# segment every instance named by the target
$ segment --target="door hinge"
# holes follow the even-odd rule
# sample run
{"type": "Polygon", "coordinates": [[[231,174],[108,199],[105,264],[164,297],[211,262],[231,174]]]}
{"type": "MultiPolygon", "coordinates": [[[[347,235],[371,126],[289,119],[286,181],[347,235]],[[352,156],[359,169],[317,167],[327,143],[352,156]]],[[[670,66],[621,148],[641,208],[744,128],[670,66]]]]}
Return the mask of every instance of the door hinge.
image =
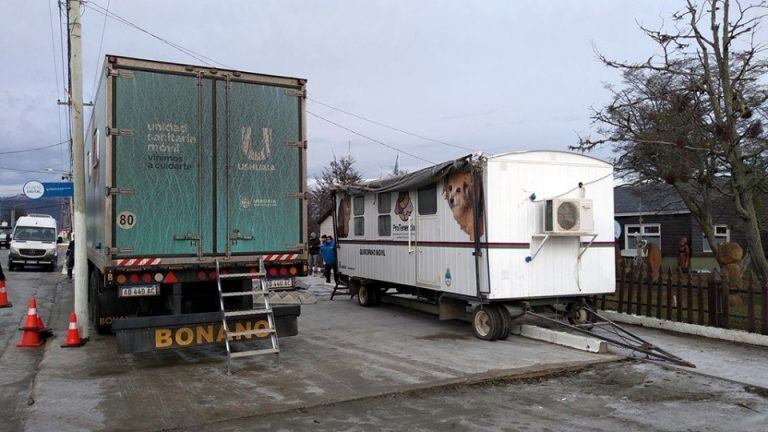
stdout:
{"type": "Polygon", "coordinates": [[[107,127],[106,130],[106,134],[109,136],[117,136],[132,137],[134,134],[132,130],[126,129],[122,129],[107,127]]]}
{"type": "Polygon", "coordinates": [[[309,199],[309,193],[307,192],[288,192],[287,194],[286,192],[286,197],[291,198],[302,199],[307,200],[305,199],[309,199]]]}
{"type": "Polygon", "coordinates": [[[292,147],[306,149],[307,147],[307,142],[308,141],[305,140],[301,141],[289,141],[286,143],[286,147],[292,147]]]}
{"type": "Polygon", "coordinates": [[[199,71],[201,72],[197,72],[197,86],[203,87],[203,72],[199,71]]]}
{"type": "Polygon", "coordinates": [[[306,92],[302,90],[292,89],[286,89],[285,91],[285,95],[287,96],[304,97],[306,96],[306,92]]]}
{"type": "Polygon", "coordinates": [[[127,79],[133,78],[133,71],[114,69],[108,69],[107,74],[107,76],[112,77],[129,78],[127,79]]]}
{"type": "Polygon", "coordinates": [[[116,195],[133,195],[134,193],[134,189],[130,188],[123,189],[119,188],[114,188],[106,187],[105,190],[106,190],[106,194],[107,196],[116,195]]]}
{"type": "Polygon", "coordinates": [[[133,248],[114,248],[108,247],[104,249],[107,255],[111,255],[128,254],[133,254],[134,250],[133,248]]]}

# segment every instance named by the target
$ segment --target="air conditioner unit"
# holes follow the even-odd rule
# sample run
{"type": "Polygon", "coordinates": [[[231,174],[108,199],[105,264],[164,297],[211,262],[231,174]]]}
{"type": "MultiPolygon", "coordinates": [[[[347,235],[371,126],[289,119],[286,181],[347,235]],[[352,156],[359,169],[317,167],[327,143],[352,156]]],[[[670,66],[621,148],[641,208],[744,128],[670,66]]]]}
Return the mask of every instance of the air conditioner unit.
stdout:
{"type": "Polygon", "coordinates": [[[594,228],[594,220],[592,200],[586,199],[563,198],[557,199],[546,200],[545,204],[544,221],[544,233],[551,235],[578,235],[593,234],[594,228]]]}

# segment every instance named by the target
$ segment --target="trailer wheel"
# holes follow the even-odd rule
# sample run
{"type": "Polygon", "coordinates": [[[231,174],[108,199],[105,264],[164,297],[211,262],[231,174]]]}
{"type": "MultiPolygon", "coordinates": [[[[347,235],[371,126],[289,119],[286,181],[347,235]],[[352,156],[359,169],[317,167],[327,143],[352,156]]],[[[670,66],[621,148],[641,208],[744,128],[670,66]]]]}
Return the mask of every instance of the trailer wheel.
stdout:
{"type": "Polygon", "coordinates": [[[503,323],[501,314],[494,306],[488,305],[479,305],[474,308],[472,319],[472,326],[473,332],[479,339],[491,341],[496,340],[502,332],[503,323]]]}
{"type": "Polygon", "coordinates": [[[93,321],[96,332],[101,335],[106,335],[111,334],[111,324],[101,324],[102,312],[107,301],[107,293],[103,293],[103,282],[98,271],[93,271],[90,276],[89,285],[92,286],[92,294],[93,321]]]}
{"type": "Polygon", "coordinates": [[[507,339],[510,333],[512,326],[512,320],[511,316],[506,308],[502,305],[493,305],[497,310],[500,316],[502,323],[502,328],[500,333],[498,337],[499,340],[507,339]]]}
{"type": "Polygon", "coordinates": [[[380,299],[377,294],[379,290],[369,285],[361,284],[358,290],[358,302],[361,306],[366,307],[370,307],[378,305],[377,298],[380,302],[380,299]]]}
{"type": "Polygon", "coordinates": [[[592,328],[596,318],[593,313],[587,310],[582,303],[573,302],[575,303],[569,303],[567,307],[567,320],[572,325],[577,325],[589,330],[592,328]]]}

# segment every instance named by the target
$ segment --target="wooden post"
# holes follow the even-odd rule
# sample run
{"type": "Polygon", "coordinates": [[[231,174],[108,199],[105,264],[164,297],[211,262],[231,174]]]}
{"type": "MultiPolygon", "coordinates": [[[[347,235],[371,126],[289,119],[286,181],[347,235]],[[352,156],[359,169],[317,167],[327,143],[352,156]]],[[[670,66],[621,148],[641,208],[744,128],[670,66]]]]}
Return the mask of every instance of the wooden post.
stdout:
{"type": "Polygon", "coordinates": [[[632,265],[630,272],[629,282],[627,286],[627,300],[626,307],[627,305],[626,313],[632,314],[633,289],[634,285],[634,280],[639,277],[639,273],[636,275],[634,271],[636,269],[632,265]]]}
{"type": "Polygon", "coordinates": [[[686,278],[687,283],[686,286],[686,299],[687,317],[687,321],[689,324],[693,324],[694,305],[693,304],[693,292],[692,279],[689,271],[686,278]]]}
{"type": "Polygon", "coordinates": [[[720,288],[720,292],[721,294],[719,298],[721,303],[722,314],[721,323],[724,329],[730,328],[730,318],[729,301],[730,285],[730,281],[727,274],[724,273],[720,288]]]}
{"type": "Polygon", "coordinates": [[[704,325],[705,320],[704,315],[704,296],[702,282],[702,277],[700,273],[697,277],[697,302],[698,316],[697,323],[700,325],[704,325]]]}
{"type": "Polygon", "coordinates": [[[672,320],[672,272],[670,271],[667,276],[666,299],[666,320],[672,320]]]}
{"type": "Polygon", "coordinates": [[[753,285],[754,279],[751,273],[750,274],[747,283],[747,332],[755,332],[754,299],[754,287],[753,285]]]}
{"type": "Polygon", "coordinates": [[[713,327],[717,326],[717,306],[716,304],[717,286],[716,269],[710,275],[708,279],[707,289],[708,305],[708,325],[713,327]]]}
{"type": "MultiPolygon", "coordinates": [[[[646,316],[651,317],[652,315],[652,310],[653,288],[655,280],[654,281],[650,275],[647,281],[646,306],[646,316]]],[[[661,273],[658,277],[661,278],[661,273]]]]}
{"type": "MultiPolygon", "coordinates": [[[[619,287],[619,295],[617,309],[618,313],[623,313],[624,309],[624,295],[627,289],[627,284],[626,286],[627,279],[626,275],[627,273],[626,271],[622,271],[621,280],[619,287]]],[[[630,280],[631,282],[632,275],[631,270],[632,272],[631,266],[629,274],[630,276],[630,280]]],[[[624,266],[623,269],[624,270],[624,266]]]]}
{"type": "Polygon", "coordinates": [[[642,315],[642,287],[646,277],[650,277],[650,270],[647,275],[641,271],[639,279],[637,285],[637,299],[636,297],[637,303],[635,313],[637,315],[642,315]]]}
{"type": "Polygon", "coordinates": [[[676,299],[677,303],[676,322],[683,322],[682,310],[683,305],[682,286],[682,274],[678,272],[678,275],[676,289],[676,299]]]}
{"type": "MultiPolygon", "coordinates": [[[[659,278],[657,283],[656,300],[656,318],[661,320],[662,302],[662,293],[664,285],[663,282],[663,272],[659,278]]],[[[671,269],[668,269],[668,275],[671,271],[671,269]]]]}
{"type": "Polygon", "coordinates": [[[761,330],[762,334],[768,335],[768,281],[763,283],[761,287],[761,292],[762,296],[761,301],[761,330]]]}

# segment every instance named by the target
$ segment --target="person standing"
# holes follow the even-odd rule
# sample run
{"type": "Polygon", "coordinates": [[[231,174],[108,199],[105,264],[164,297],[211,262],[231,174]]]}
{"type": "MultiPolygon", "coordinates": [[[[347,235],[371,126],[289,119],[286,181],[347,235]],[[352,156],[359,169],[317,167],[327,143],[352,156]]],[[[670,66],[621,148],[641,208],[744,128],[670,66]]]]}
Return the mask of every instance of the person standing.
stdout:
{"type": "Polygon", "coordinates": [[[338,278],[337,255],[335,242],[332,236],[327,236],[321,247],[321,254],[324,261],[324,275],[327,283],[330,283],[330,274],[333,270],[335,284],[338,284],[338,278]]]}
{"type": "Polygon", "coordinates": [[[312,276],[315,276],[317,272],[319,272],[321,267],[320,254],[321,243],[316,234],[313,231],[310,235],[309,244],[309,252],[310,258],[309,263],[311,271],[312,276]]]}

